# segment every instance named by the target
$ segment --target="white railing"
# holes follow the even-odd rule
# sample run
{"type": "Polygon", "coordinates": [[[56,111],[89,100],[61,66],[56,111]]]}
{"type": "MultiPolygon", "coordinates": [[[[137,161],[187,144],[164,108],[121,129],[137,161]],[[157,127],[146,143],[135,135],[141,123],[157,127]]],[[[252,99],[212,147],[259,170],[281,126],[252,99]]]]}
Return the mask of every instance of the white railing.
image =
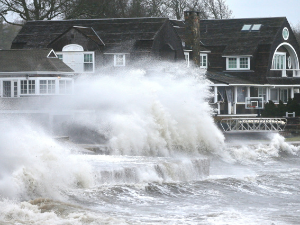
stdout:
{"type": "Polygon", "coordinates": [[[222,119],[221,122],[220,122],[224,132],[275,132],[284,131],[287,121],[287,119],[283,118],[232,118],[228,119],[222,119]]]}
{"type": "Polygon", "coordinates": [[[300,76],[300,69],[271,69],[271,71],[280,71],[282,72],[282,76],[285,77],[286,77],[288,71],[292,71],[293,73],[293,77],[297,77],[300,76]]]}

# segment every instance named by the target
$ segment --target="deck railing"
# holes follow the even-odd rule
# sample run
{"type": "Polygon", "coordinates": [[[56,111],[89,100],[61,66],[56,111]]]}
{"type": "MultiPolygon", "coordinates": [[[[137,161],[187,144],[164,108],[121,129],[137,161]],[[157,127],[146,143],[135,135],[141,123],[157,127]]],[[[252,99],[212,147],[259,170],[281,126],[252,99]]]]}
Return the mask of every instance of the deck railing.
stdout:
{"type": "Polygon", "coordinates": [[[284,129],[287,123],[287,119],[283,118],[231,118],[229,119],[222,119],[221,122],[221,128],[222,126],[224,132],[232,132],[230,133],[236,132],[240,133],[241,132],[275,132],[284,131],[284,129]]]}

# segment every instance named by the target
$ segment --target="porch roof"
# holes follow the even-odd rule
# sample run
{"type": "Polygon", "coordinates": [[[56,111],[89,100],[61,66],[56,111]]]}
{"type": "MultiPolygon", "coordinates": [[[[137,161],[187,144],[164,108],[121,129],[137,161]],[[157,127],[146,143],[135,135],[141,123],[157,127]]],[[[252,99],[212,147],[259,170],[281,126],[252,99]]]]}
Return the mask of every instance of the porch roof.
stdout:
{"type": "Polygon", "coordinates": [[[257,84],[253,82],[245,79],[240,78],[240,77],[229,74],[222,72],[213,72],[207,71],[206,73],[206,77],[214,83],[217,84],[257,84]]]}
{"type": "Polygon", "coordinates": [[[0,72],[9,72],[7,73],[19,72],[34,71],[54,73],[61,72],[66,73],[70,73],[75,72],[59,59],[55,56],[51,49],[36,49],[34,50],[0,50],[0,72]],[[47,57],[51,53],[52,57],[47,57]]]}

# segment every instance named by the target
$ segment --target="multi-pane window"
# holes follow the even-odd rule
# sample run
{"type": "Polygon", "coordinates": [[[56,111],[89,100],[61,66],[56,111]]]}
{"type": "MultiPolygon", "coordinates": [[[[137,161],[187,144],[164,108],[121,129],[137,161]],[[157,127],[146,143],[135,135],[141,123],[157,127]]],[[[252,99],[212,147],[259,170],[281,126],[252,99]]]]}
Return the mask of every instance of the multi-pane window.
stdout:
{"type": "Polygon", "coordinates": [[[200,54],[200,68],[207,68],[207,54],[200,54]]]}
{"type": "Polygon", "coordinates": [[[21,94],[35,94],[35,80],[21,80],[21,94]]]}
{"type": "Polygon", "coordinates": [[[3,81],[3,97],[11,97],[11,81],[3,81]]]}
{"type": "Polygon", "coordinates": [[[55,94],[55,80],[40,80],[40,94],[55,94]]]}
{"type": "Polygon", "coordinates": [[[273,62],[273,69],[285,69],[286,67],[286,54],[284,53],[277,53],[274,55],[273,62]]]}
{"type": "Polygon", "coordinates": [[[72,81],[70,80],[59,80],[59,94],[71,94],[72,92],[72,81]]]}
{"type": "Polygon", "coordinates": [[[237,67],[237,58],[228,58],[228,68],[232,69],[236,69],[237,67]]]}
{"type": "Polygon", "coordinates": [[[125,54],[115,54],[114,57],[114,66],[125,66],[125,54]]]}
{"type": "Polygon", "coordinates": [[[18,97],[18,82],[16,81],[14,81],[14,97],[18,97]]]}
{"type": "Polygon", "coordinates": [[[266,101],[266,96],[267,94],[266,90],[267,92],[266,88],[258,88],[258,97],[263,97],[264,101],[266,101]]]}
{"type": "Polygon", "coordinates": [[[227,60],[226,65],[226,69],[229,70],[249,70],[250,68],[250,58],[248,57],[228,57],[227,60]]]}
{"type": "Polygon", "coordinates": [[[246,68],[247,70],[248,66],[248,58],[241,58],[239,59],[240,61],[240,68],[246,68]]]}
{"type": "Polygon", "coordinates": [[[93,54],[84,54],[84,70],[85,72],[89,72],[93,71],[93,54]]]}
{"type": "Polygon", "coordinates": [[[282,76],[285,77],[286,75],[286,53],[284,52],[276,52],[274,55],[272,65],[272,69],[278,70],[282,70],[282,76]]]}

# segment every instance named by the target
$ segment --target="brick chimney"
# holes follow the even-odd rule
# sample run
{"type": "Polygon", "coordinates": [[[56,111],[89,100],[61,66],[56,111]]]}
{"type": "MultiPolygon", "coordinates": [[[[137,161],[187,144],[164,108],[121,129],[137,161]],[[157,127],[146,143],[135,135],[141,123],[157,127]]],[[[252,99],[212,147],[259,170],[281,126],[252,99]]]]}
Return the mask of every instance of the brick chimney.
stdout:
{"type": "Polygon", "coordinates": [[[185,24],[185,34],[186,38],[185,43],[186,48],[192,50],[190,54],[190,58],[193,60],[196,65],[200,65],[200,12],[192,11],[186,11],[184,12],[185,24]]]}

